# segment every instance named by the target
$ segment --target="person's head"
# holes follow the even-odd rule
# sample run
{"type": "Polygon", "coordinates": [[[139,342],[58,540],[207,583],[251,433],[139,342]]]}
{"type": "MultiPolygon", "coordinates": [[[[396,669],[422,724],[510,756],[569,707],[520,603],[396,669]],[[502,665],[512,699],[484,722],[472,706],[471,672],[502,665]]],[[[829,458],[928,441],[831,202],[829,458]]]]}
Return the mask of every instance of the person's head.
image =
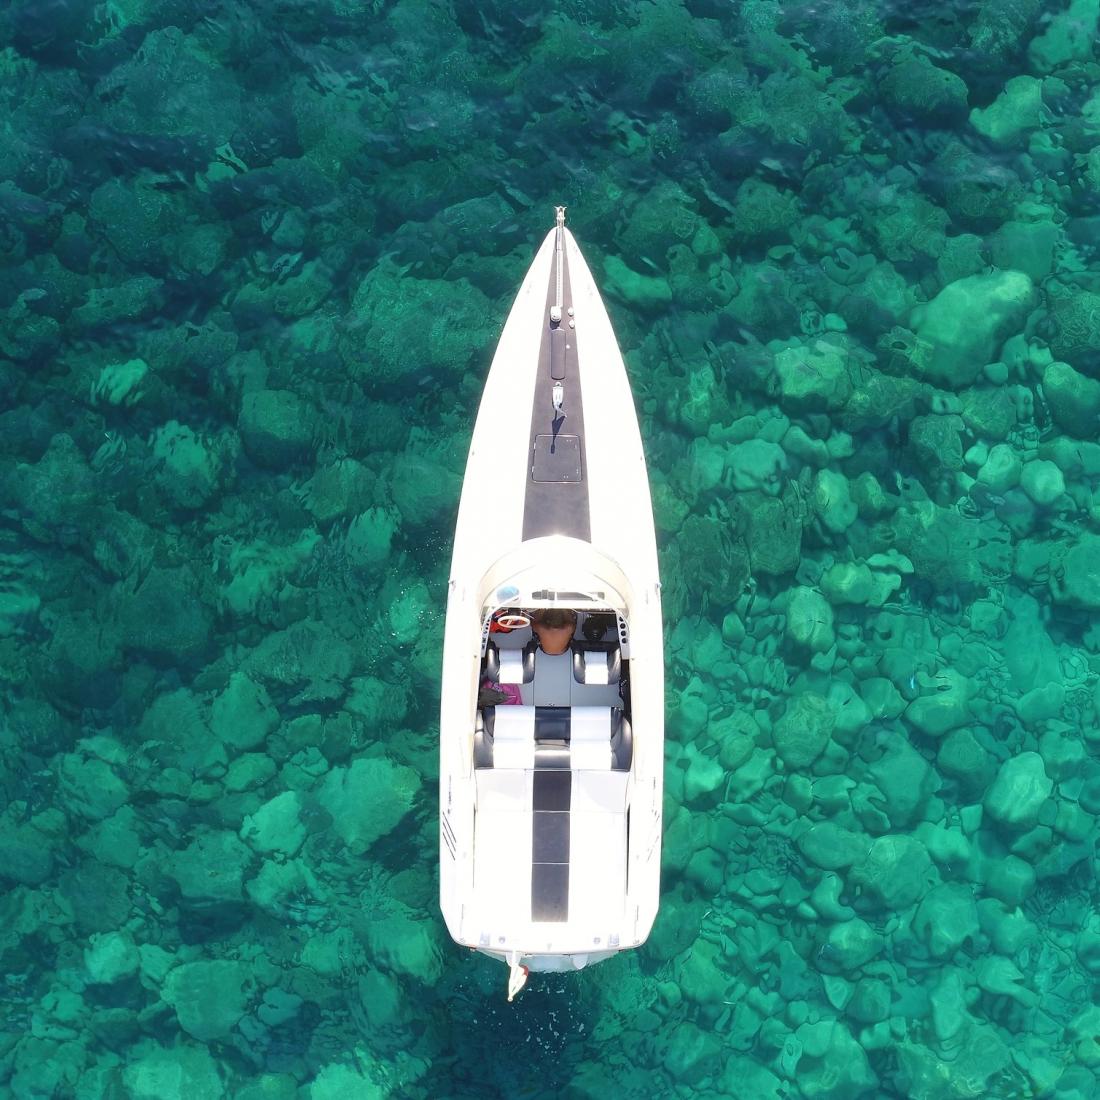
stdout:
{"type": "Polygon", "coordinates": [[[576,612],[569,609],[550,608],[537,611],[532,614],[532,631],[538,639],[540,646],[544,653],[555,655],[563,653],[568,649],[576,628],[577,620],[576,612]]]}

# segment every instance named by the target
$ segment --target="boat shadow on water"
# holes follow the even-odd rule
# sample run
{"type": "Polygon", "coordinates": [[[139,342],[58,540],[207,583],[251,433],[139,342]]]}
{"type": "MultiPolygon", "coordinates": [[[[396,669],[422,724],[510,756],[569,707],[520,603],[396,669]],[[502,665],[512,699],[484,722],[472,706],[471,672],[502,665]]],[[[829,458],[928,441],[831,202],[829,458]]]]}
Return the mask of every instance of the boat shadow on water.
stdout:
{"type": "Polygon", "coordinates": [[[464,965],[453,967],[451,980],[446,980],[437,988],[440,1009],[439,1026],[450,1032],[445,1041],[440,1034],[441,1046],[460,1053],[447,1062],[445,1074],[451,1095],[466,1095],[534,1098],[559,1094],[588,1052],[595,1022],[601,1009],[596,996],[583,988],[591,983],[590,975],[549,973],[532,975],[521,997],[509,1004],[501,994],[499,966],[481,956],[471,955],[464,965]]]}

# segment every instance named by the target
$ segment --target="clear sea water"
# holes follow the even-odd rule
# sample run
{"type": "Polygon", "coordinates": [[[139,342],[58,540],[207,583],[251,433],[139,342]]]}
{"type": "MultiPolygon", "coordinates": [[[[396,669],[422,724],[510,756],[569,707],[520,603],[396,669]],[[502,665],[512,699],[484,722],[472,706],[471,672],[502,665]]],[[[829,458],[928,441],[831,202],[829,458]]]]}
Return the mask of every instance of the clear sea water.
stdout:
{"type": "Polygon", "coordinates": [[[21,1099],[640,1098],[1008,1098],[1100,1096],[1100,916],[1096,907],[1100,566],[1100,75],[1097,0],[916,3],[676,0],[321,0],[315,4],[202,0],[14,0],[0,9],[0,885],[0,1094],[21,1099]],[[536,976],[508,1006],[502,967],[450,944],[437,907],[438,661],[451,534],[472,420],[500,324],[559,202],[604,291],[634,385],[655,492],[668,634],[666,827],[662,910],[647,946],[574,976],[536,976]]]}

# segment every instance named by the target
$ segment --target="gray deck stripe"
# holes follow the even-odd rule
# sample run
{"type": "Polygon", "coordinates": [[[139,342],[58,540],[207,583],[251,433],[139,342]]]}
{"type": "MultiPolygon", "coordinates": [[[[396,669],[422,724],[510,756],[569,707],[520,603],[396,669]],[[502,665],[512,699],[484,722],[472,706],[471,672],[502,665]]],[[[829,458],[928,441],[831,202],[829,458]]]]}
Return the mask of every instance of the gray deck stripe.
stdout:
{"type": "Polygon", "coordinates": [[[533,806],[531,904],[532,921],[563,922],[568,921],[571,772],[558,770],[538,770],[533,772],[533,806]]]}
{"type": "Polygon", "coordinates": [[[563,923],[568,920],[568,891],[569,869],[568,864],[532,864],[532,921],[563,923]]]}
{"type": "Polygon", "coordinates": [[[533,863],[569,864],[569,821],[570,815],[568,811],[535,811],[535,825],[533,831],[533,863]]]}
{"type": "Polygon", "coordinates": [[[569,811],[571,796],[571,772],[556,770],[536,770],[534,775],[533,804],[534,811],[569,811]]]}
{"type": "Polygon", "coordinates": [[[556,422],[552,395],[553,385],[549,310],[554,301],[555,289],[554,269],[551,265],[543,317],[543,330],[529,432],[528,465],[522,532],[523,541],[554,534],[561,534],[591,542],[591,528],[586,457],[584,418],[577,361],[577,334],[568,327],[568,310],[572,303],[568,258],[564,262],[563,318],[560,328],[571,346],[566,356],[563,407],[567,417],[561,422],[556,422]],[[566,436],[579,438],[579,479],[561,482],[535,481],[532,475],[536,437],[548,435],[563,439],[562,462],[576,445],[567,441],[566,436]]]}

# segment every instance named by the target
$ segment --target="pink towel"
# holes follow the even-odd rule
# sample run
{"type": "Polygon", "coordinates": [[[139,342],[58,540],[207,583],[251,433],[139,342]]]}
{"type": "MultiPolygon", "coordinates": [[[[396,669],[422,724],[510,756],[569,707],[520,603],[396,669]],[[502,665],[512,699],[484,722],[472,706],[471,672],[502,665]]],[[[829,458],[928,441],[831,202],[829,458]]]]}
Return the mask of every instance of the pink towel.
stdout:
{"type": "Polygon", "coordinates": [[[506,697],[499,705],[522,705],[523,701],[519,685],[513,684],[501,684],[495,683],[486,678],[481,682],[481,687],[496,691],[503,693],[506,697]]]}

